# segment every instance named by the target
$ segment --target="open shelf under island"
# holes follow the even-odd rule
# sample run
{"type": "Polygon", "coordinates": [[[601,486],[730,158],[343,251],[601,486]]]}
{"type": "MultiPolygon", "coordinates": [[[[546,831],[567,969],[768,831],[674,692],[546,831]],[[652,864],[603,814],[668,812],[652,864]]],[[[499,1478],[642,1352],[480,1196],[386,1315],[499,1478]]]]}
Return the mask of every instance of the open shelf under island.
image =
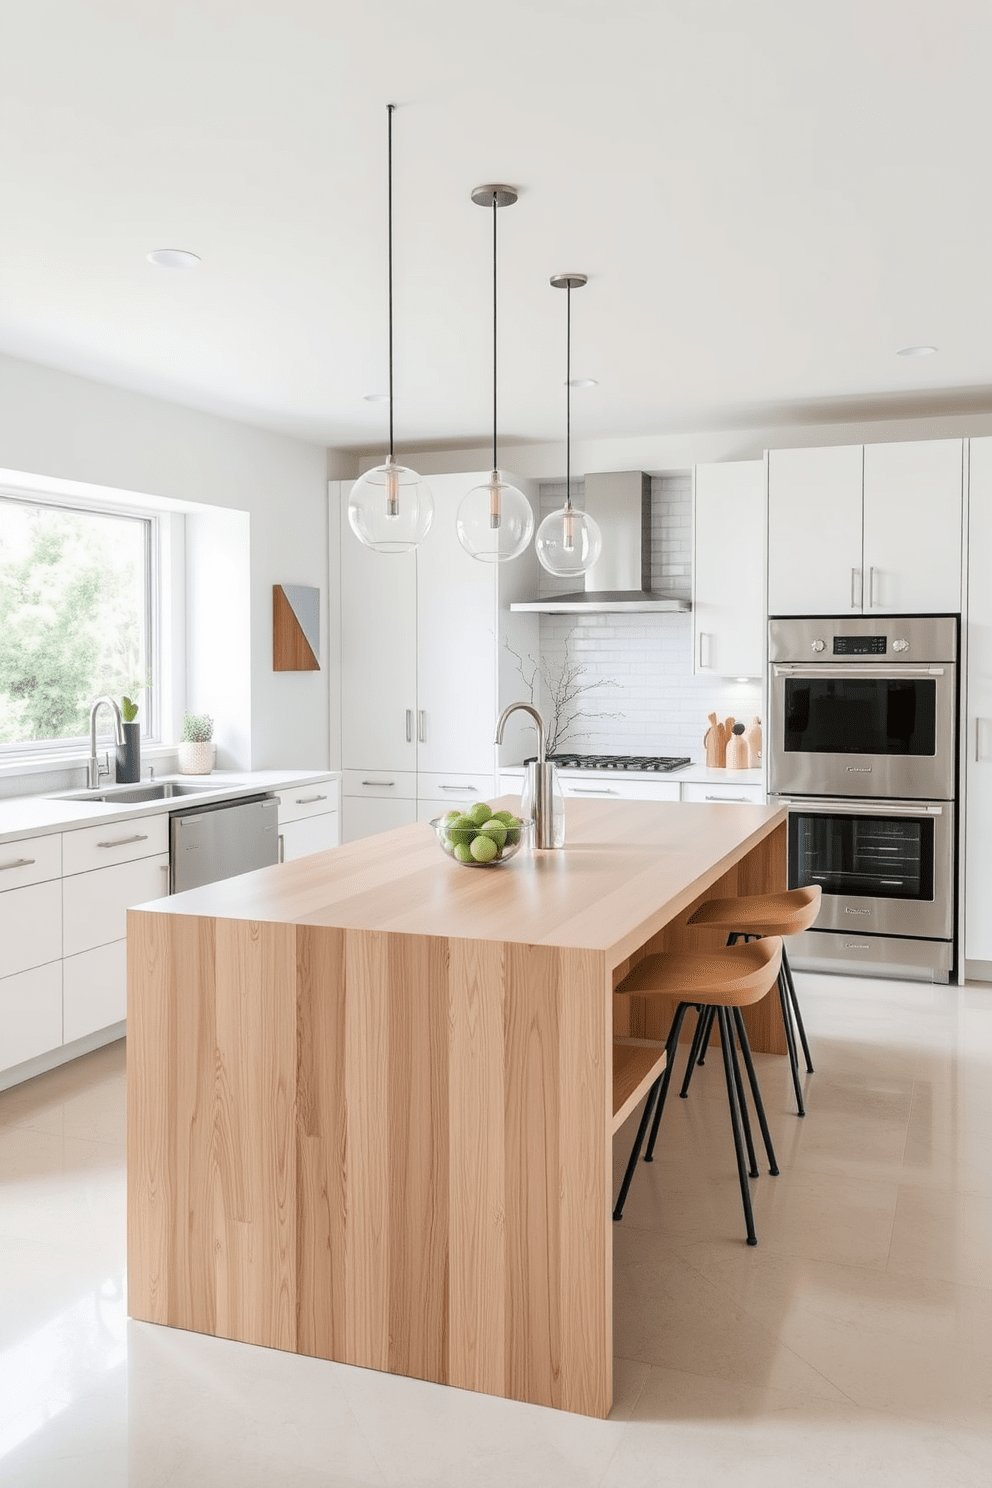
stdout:
{"type": "MultiPolygon", "coordinates": [[[[720,943],[723,937],[685,927],[687,918],[705,898],[785,888],[785,811],[774,807],[568,801],[566,849],[522,855],[495,871],[468,870],[443,856],[429,826],[417,824],[130,910],[128,924],[128,1312],[136,1318],[598,1416],[612,1403],[612,988],[647,951],[720,943]]],[[[748,1020],[753,1047],[781,1054],[786,1047],[776,998],[766,998],[748,1020]]],[[[647,1010],[635,1007],[636,1032],[663,1038],[647,1010]]]]}

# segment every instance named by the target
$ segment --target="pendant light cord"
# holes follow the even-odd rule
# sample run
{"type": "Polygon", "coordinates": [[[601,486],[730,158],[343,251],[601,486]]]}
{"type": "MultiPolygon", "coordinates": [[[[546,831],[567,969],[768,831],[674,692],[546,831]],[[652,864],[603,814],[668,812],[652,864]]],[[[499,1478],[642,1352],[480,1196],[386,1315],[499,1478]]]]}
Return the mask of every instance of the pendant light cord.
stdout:
{"type": "Polygon", "coordinates": [[[566,286],[567,300],[566,372],[566,509],[571,511],[570,462],[570,400],[571,388],[570,365],[571,313],[571,282],[566,286]]]}
{"type": "Polygon", "coordinates": [[[497,429],[497,301],[497,196],[494,190],[492,207],[493,219],[493,471],[498,470],[497,429]]]}
{"type": "Polygon", "coordinates": [[[388,223],[388,355],[389,379],[389,462],[393,463],[394,449],[393,386],[393,227],[392,204],[392,116],[395,105],[387,104],[387,131],[388,223]]]}

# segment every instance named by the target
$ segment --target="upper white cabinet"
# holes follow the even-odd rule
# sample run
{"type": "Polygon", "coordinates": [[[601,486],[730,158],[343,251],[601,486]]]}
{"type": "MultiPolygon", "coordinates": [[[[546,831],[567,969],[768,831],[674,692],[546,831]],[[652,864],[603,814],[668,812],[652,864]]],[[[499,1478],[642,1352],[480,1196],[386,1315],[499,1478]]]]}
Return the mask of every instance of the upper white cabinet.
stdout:
{"type": "MultiPolygon", "coordinates": [[[[504,704],[528,694],[507,643],[524,658],[537,656],[538,616],[510,613],[511,601],[537,596],[539,569],[533,549],[508,564],[490,564],[471,559],[458,542],[454,524],[458,505],[468,490],[488,479],[488,472],[429,477],[436,509],[432,528],[414,555],[382,555],[357,542],[347,521],[347,483],[332,483],[331,498],[340,501],[342,691],[343,840],[415,820],[438,801],[438,777],[485,779],[495,789],[494,725],[504,704]]],[[[506,729],[504,758],[517,761],[532,750],[522,714],[506,729]]],[[[525,481],[508,477],[534,498],[525,481]]]]}
{"type": "Polygon", "coordinates": [[[765,514],[765,465],[760,460],[695,466],[693,488],[693,639],[694,673],[733,677],[759,677],[764,664],[765,613],[764,598],[765,514]]]}
{"type": "Polygon", "coordinates": [[[956,612],[961,606],[963,478],[963,441],[949,440],[770,451],[768,483],[768,610],[770,614],[863,614],[956,612]]]}
{"type": "Polygon", "coordinates": [[[989,828],[992,821],[992,437],[971,440],[970,463],[970,508],[968,582],[966,703],[963,709],[965,758],[965,960],[992,962],[992,835],[989,828]]]}
{"type": "Polygon", "coordinates": [[[962,439],[865,445],[863,563],[865,613],[957,612],[961,610],[962,576],[963,445],[962,439]]]}

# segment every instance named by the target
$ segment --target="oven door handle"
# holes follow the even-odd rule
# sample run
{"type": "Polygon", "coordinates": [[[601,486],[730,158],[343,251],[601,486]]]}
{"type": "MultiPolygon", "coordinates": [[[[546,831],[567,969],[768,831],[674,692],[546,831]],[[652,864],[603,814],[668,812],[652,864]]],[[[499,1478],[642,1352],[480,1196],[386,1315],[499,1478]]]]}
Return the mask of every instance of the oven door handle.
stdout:
{"type": "Polygon", "coordinates": [[[907,666],[899,664],[863,666],[855,663],[847,667],[834,663],[829,665],[791,664],[773,664],[772,671],[774,676],[808,679],[833,680],[875,680],[900,679],[905,680],[943,676],[946,668],[935,666],[907,666]]]}
{"type": "Polygon", "coordinates": [[[944,805],[899,803],[875,799],[869,802],[862,800],[855,801],[800,798],[777,796],[770,800],[790,809],[815,814],[831,815],[836,814],[904,816],[938,816],[944,813],[944,805]]]}

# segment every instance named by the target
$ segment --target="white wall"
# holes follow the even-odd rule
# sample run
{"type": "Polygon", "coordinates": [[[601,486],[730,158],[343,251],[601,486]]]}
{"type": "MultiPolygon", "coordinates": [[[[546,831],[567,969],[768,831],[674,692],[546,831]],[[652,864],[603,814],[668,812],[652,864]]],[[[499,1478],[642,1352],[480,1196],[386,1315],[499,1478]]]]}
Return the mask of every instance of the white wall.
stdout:
{"type": "MultiPolygon", "coordinates": [[[[231,641],[250,657],[252,767],[326,767],[329,763],[328,698],[337,681],[327,658],[327,451],[322,447],[13,358],[0,356],[0,468],[178,501],[244,511],[250,518],[250,627],[231,641]],[[317,673],[274,673],[272,669],[272,583],[315,585],[321,590],[321,671],[317,673]]],[[[202,710],[216,712],[206,696],[197,699],[202,710]]],[[[217,584],[226,582],[219,567],[217,584]]]]}

